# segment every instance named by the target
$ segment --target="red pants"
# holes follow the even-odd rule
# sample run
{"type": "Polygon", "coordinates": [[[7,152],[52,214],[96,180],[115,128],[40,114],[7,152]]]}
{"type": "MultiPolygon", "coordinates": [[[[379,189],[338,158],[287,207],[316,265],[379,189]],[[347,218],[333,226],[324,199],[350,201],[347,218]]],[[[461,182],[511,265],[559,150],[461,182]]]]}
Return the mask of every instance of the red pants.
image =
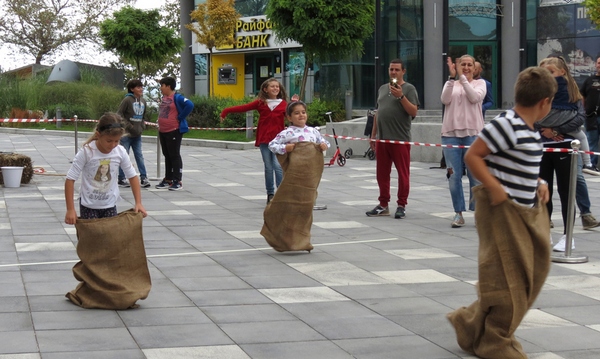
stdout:
{"type": "Polygon", "coordinates": [[[407,206],[407,199],[409,194],[410,182],[410,145],[396,144],[376,142],[376,172],[377,180],[380,192],[378,199],[381,207],[386,207],[390,201],[390,178],[392,162],[396,168],[398,175],[398,183],[397,202],[398,206],[403,207],[407,206]]]}

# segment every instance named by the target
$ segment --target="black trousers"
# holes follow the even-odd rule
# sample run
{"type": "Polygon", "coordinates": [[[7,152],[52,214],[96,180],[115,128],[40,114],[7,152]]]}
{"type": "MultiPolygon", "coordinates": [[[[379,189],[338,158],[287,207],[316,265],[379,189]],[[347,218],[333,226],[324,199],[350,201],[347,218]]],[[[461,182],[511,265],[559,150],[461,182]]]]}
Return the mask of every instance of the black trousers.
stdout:
{"type": "MultiPolygon", "coordinates": [[[[566,152],[544,152],[542,158],[540,165],[540,177],[548,182],[548,186],[551,200],[546,203],[549,216],[552,216],[553,207],[552,200],[554,175],[556,175],[557,189],[560,198],[563,223],[566,232],[568,205],[568,198],[570,182],[570,175],[572,155],[566,152]]],[[[544,144],[544,148],[571,148],[571,142],[561,142],[561,143],[544,144]]]]}
{"type": "Polygon", "coordinates": [[[160,132],[159,136],[162,152],[165,159],[165,180],[173,180],[182,181],[182,176],[183,162],[180,153],[180,151],[183,135],[178,129],[174,131],[164,133],[160,132]]]}

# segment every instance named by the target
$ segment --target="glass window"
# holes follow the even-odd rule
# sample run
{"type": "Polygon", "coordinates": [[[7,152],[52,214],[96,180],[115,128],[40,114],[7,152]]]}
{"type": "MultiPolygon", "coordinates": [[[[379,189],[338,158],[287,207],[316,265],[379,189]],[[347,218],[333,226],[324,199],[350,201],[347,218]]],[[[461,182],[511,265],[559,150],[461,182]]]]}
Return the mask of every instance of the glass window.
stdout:
{"type": "Polygon", "coordinates": [[[208,54],[196,54],[194,55],[195,65],[195,75],[198,76],[203,75],[207,75],[207,58],[208,54]]]}
{"type": "Polygon", "coordinates": [[[449,38],[453,41],[477,40],[481,41],[486,40],[495,40],[497,31],[497,15],[496,0],[480,0],[476,2],[469,0],[449,0],[449,38]]]}
{"type": "Polygon", "coordinates": [[[268,0],[235,0],[235,9],[240,13],[242,17],[264,15],[268,0]]]}

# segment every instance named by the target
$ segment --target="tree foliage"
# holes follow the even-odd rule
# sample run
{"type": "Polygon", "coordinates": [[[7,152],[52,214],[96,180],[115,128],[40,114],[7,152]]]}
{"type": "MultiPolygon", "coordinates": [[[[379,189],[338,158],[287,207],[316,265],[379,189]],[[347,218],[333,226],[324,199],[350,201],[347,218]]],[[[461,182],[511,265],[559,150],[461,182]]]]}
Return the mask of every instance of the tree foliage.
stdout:
{"type": "MultiPolygon", "coordinates": [[[[213,48],[225,46],[232,46],[234,43],[234,34],[237,20],[240,16],[234,6],[234,0],[207,0],[205,3],[199,4],[195,10],[191,12],[190,16],[192,23],[186,25],[186,28],[193,32],[196,36],[196,42],[206,46],[212,55],[213,48]]],[[[208,69],[209,79],[211,74],[210,70],[211,66],[209,64],[208,69]]]]}
{"type": "Polygon", "coordinates": [[[235,9],[234,4],[234,0],[207,0],[205,3],[199,4],[195,10],[191,12],[190,16],[193,23],[186,25],[186,28],[193,32],[196,36],[197,42],[204,45],[212,52],[213,48],[233,45],[235,28],[237,20],[240,16],[235,9]]]}
{"type": "Polygon", "coordinates": [[[104,15],[109,13],[121,6],[135,3],[136,0],[0,0],[0,37],[4,43],[11,44],[17,47],[21,53],[33,56],[37,65],[46,57],[63,49],[81,46],[88,42],[98,43],[98,30],[100,22],[104,19],[104,15]]]}
{"type": "Polygon", "coordinates": [[[363,41],[373,34],[375,21],[374,17],[375,5],[372,0],[331,0],[327,1],[319,0],[270,0],[267,6],[266,14],[272,24],[274,33],[281,40],[291,40],[302,44],[306,59],[304,75],[301,88],[301,98],[304,93],[306,82],[307,71],[315,58],[326,60],[334,58],[339,59],[349,55],[363,53],[363,41]]]}
{"type": "Polygon", "coordinates": [[[143,78],[142,65],[154,67],[168,61],[169,58],[180,52],[183,45],[183,41],[177,32],[170,28],[160,25],[161,16],[158,10],[142,10],[127,6],[114,13],[112,17],[103,21],[100,25],[100,37],[104,40],[104,49],[113,51],[123,59],[134,64],[137,70],[137,78],[143,78]]]}
{"type": "Polygon", "coordinates": [[[593,24],[595,24],[596,28],[600,30],[600,0],[585,0],[583,3],[586,8],[587,14],[588,17],[593,24]]]}

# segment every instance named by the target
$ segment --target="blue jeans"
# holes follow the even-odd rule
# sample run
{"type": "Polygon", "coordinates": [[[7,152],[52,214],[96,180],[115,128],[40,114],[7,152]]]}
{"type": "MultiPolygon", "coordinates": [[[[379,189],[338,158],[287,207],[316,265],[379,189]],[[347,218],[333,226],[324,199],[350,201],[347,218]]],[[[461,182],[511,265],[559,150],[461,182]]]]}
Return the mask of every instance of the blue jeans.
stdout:
{"type": "MultiPolygon", "coordinates": [[[[455,213],[456,212],[462,212],[466,210],[463,187],[462,182],[463,170],[465,167],[464,156],[468,148],[443,148],[443,152],[445,159],[448,173],[452,172],[448,179],[450,192],[455,213]]],[[[470,146],[478,136],[469,136],[467,137],[442,137],[442,145],[457,145],[470,146]]],[[[474,211],[475,209],[475,205],[472,193],[472,187],[476,186],[478,183],[469,170],[467,170],[467,174],[469,181],[470,190],[469,203],[469,210],[474,211]]]]}
{"type": "MultiPolygon", "coordinates": [[[[146,170],[143,156],[142,151],[142,136],[134,137],[122,136],[120,142],[120,143],[125,149],[129,155],[129,149],[132,148],[137,166],[140,173],[140,179],[147,178],[147,174],[146,170]]],[[[125,180],[125,175],[122,169],[119,166],[119,171],[118,180],[125,180]]]]}
{"type": "MultiPolygon", "coordinates": [[[[597,117],[596,122],[596,129],[586,131],[586,133],[590,149],[590,151],[595,152],[599,152],[600,125],[600,117],[597,117]]],[[[591,159],[592,165],[597,168],[598,166],[598,155],[590,155],[591,159]]]]}
{"type": "Polygon", "coordinates": [[[580,215],[591,214],[591,205],[590,201],[589,194],[586,182],[582,172],[583,163],[582,162],[581,156],[578,156],[577,178],[576,187],[576,204],[580,211],[580,215]]]}
{"type": "Polygon", "coordinates": [[[268,144],[260,144],[259,147],[261,154],[264,166],[265,185],[267,194],[275,194],[275,189],[274,185],[276,185],[278,188],[281,183],[283,175],[283,171],[277,159],[275,154],[268,149],[268,144]],[[275,175],[275,184],[273,180],[273,172],[275,175]]]}

